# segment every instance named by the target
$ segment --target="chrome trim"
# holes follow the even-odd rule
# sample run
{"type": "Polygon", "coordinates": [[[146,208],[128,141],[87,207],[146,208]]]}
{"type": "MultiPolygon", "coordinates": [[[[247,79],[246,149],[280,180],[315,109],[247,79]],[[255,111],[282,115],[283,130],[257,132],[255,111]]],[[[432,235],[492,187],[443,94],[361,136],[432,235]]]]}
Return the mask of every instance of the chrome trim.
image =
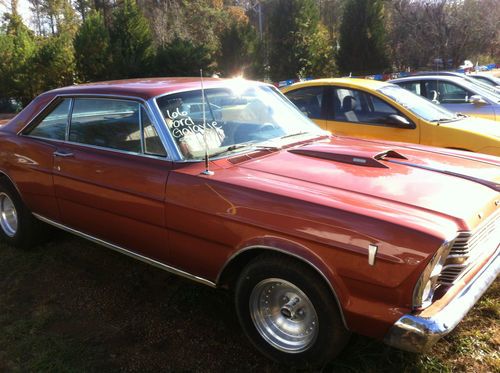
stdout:
{"type": "Polygon", "coordinates": [[[298,255],[285,250],[269,246],[261,245],[253,245],[242,249],[233,254],[229,257],[221,268],[216,278],[215,284],[219,285],[221,278],[221,276],[224,271],[231,262],[242,253],[252,250],[264,249],[265,250],[277,252],[296,258],[308,265],[312,268],[325,280],[333,295],[338,307],[341,317],[343,323],[346,329],[349,329],[347,324],[345,318],[342,306],[335,290],[333,286],[330,282],[326,276],[319,268],[309,261],[298,255]]]}
{"type": "Polygon", "coordinates": [[[377,245],[369,244],[368,249],[368,262],[370,266],[374,266],[375,264],[376,255],[378,250],[378,246],[377,245]]]}
{"type": "Polygon", "coordinates": [[[166,157],[157,155],[149,154],[145,154],[116,149],[106,147],[102,147],[95,145],[86,144],[74,142],[46,138],[35,136],[22,135],[25,137],[30,137],[28,138],[44,141],[60,143],[62,145],[67,144],[80,146],[86,148],[102,150],[120,154],[125,154],[142,157],[156,159],[164,161],[173,162],[166,157]]]}
{"type": "Polygon", "coordinates": [[[156,102],[155,98],[147,100],[147,104],[155,120],[155,122],[161,124],[157,126],[157,130],[159,135],[168,154],[170,154],[170,158],[175,162],[182,161],[183,157],[174,140],[173,140],[165,122],[165,120],[156,102]]]}
{"type": "Polygon", "coordinates": [[[68,141],[69,139],[70,130],[71,126],[73,109],[75,101],[74,97],[70,99],[70,104],[68,110],[68,114],[66,127],[65,132],[65,141],[68,141]]]}
{"type": "Polygon", "coordinates": [[[158,122],[156,116],[149,103],[149,100],[146,100],[140,97],[106,94],[74,93],[61,93],[63,94],[58,94],[45,106],[21,129],[17,133],[17,135],[44,140],[74,144],[119,152],[122,153],[131,154],[155,158],[164,160],[173,161],[172,157],[170,156],[169,147],[165,146],[166,141],[160,129],[164,124],[162,120],[158,122]],[[67,123],[67,139],[64,141],[40,137],[21,133],[39,119],[55,100],[68,98],[72,99],[70,106],[71,111],[70,114],[72,115],[74,103],[75,99],[80,98],[88,99],[97,98],[132,101],[136,101],[143,105],[146,112],[150,119],[153,118],[151,121],[158,133],[163,146],[167,151],[167,156],[159,156],[123,151],[104,147],[100,147],[92,145],[73,142],[69,141],[69,125],[67,123]]]}
{"type": "Polygon", "coordinates": [[[21,133],[31,126],[35,121],[39,119],[42,114],[57,100],[61,97],[55,96],[41,109],[38,112],[31,120],[18,131],[17,131],[16,135],[23,136],[27,136],[21,133]]]}
{"type": "Polygon", "coordinates": [[[216,284],[209,280],[189,273],[171,266],[165,264],[150,258],[126,249],[120,246],[108,242],[59,223],[35,213],[33,213],[33,216],[46,223],[86,239],[103,246],[148,264],[179,276],[184,277],[199,283],[215,288],[216,284]]]}
{"type": "Polygon", "coordinates": [[[465,287],[444,307],[435,314],[429,317],[423,317],[418,314],[407,314],[401,317],[391,328],[384,338],[384,342],[389,345],[404,350],[414,352],[423,352],[427,350],[441,338],[451,332],[464,317],[493,282],[500,272],[500,248],[498,248],[487,263],[465,287]]]}
{"type": "Polygon", "coordinates": [[[450,250],[456,238],[456,233],[452,239],[445,240],[432,257],[425,267],[414,287],[412,298],[412,305],[414,310],[417,309],[425,308],[431,305],[434,292],[438,284],[438,278],[443,268],[443,266],[448,256],[450,250]],[[431,281],[431,289],[425,300],[423,298],[424,290],[429,281],[431,281]]]}
{"type": "Polygon", "coordinates": [[[500,211],[496,211],[480,224],[472,230],[462,231],[458,232],[458,235],[453,244],[447,257],[447,262],[444,263],[443,269],[438,279],[439,283],[451,285],[457,281],[467,273],[468,268],[470,268],[478,257],[487,251],[494,251],[499,243],[494,240],[500,238],[500,211]]]}
{"type": "MultiPolygon", "coordinates": [[[[157,99],[167,96],[192,91],[201,90],[201,85],[198,89],[193,87],[181,89],[172,91],[155,96],[148,100],[148,102],[151,102],[151,107],[153,112],[156,116],[157,121],[162,124],[162,129],[166,130],[163,135],[166,141],[170,147],[167,148],[167,151],[172,151],[172,154],[175,154],[175,158],[172,159],[177,162],[196,163],[202,162],[204,160],[186,160],[178,147],[169,130],[166,123],[162,113],[157,103],[157,99]]],[[[219,85],[212,87],[206,89],[213,89],[228,88],[227,82],[232,80],[230,78],[225,80],[221,80],[219,85]]],[[[266,83],[257,82],[253,81],[245,81],[250,83],[255,86],[267,86],[276,89],[273,85],[266,83]]]]}

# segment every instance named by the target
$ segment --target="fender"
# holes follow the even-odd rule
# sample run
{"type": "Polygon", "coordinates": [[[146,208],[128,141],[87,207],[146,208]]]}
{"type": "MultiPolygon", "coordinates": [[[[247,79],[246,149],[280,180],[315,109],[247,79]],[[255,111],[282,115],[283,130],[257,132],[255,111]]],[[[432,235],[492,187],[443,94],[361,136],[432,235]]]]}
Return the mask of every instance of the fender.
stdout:
{"type": "Polygon", "coordinates": [[[332,269],[324,263],[323,259],[308,248],[301,244],[281,237],[271,236],[253,238],[239,245],[231,254],[218,272],[215,283],[219,285],[226,270],[239,258],[243,255],[255,251],[266,251],[279,253],[293,257],[304,263],[316,271],[325,281],[330,289],[339,309],[344,326],[349,329],[344,316],[343,302],[347,301],[347,297],[343,294],[347,294],[347,290],[338,276],[332,269]]]}

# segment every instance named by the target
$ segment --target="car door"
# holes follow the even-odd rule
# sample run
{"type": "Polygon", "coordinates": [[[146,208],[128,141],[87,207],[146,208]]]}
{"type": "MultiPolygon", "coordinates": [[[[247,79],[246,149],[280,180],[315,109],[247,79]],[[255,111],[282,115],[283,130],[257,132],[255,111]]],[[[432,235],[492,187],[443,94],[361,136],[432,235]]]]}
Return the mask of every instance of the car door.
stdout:
{"type": "Polygon", "coordinates": [[[437,102],[450,111],[493,120],[495,119],[495,114],[492,106],[490,103],[486,102],[479,104],[475,104],[470,101],[471,97],[476,94],[474,92],[456,83],[437,79],[435,80],[427,80],[424,82],[426,97],[432,100],[435,96],[437,101],[437,102]]]}
{"type": "Polygon", "coordinates": [[[67,141],[59,145],[54,154],[54,186],[63,224],[87,234],[127,249],[164,261],[168,259],[167,246],[168,239],[165,224],[164,202],[166,183],[171,164],[166,158],[166,154],[149,115],[141,103],[133,100],[100,98],[85,98],[75,97],[72,102],[71,118],[67,132],[67,141]]]}
{"type": "Polygon", "coordinates": [[[54,191],[53,180],[53,154],[59,143],[64,141],[66,129],[69,118],[71,99],[63,99],[55,98],[48,105],[21,133],[17,140],[15,148],[9,149],[8,144],[4,144],[4,150],[12,160],[9,167],[10,173],[21,193],[24,201],[32,212],[51,220],[58,221],[60,218],[58,206],[54,191]]]}
{"type": "Polygon", "coordinates": [[[285,93],[286,96],[308,117],[323,129],[330,130],[327,125],[326,116],[327,110],[324,104],[326,99],[325,93],[327,87],[320,85],[318,86],[310,86],[296,89],[285,93]]]}
{"type": "Polygon", "coordinates": [[[350,136],[366,138],[372,138],[408,142],[419,143],[420,137],[418,127],[418,123],[413,123],[391,104],[380,98],[367,92],[346,87],[331,86],[331,94],[327,95],[330,99],[328,106],[329,108],[327,124],[330,131],[335,134],[343,136],[350,136]],[[408,121],[407,126],[394,120],[395,115],[408,121]]]}

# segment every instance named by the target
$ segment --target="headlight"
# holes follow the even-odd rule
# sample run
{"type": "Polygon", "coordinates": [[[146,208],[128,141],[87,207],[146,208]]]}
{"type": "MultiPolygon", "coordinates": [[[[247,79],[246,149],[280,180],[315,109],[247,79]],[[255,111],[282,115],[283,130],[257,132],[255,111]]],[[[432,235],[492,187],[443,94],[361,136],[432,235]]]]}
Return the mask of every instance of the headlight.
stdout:
{"type": "Polygon", "coordinates": [[[440,247],[426,267],[419,279],[415,287],[413,294],[413,309],[420,309],[428,307],[432,302],[434,292],[437,286],[437,281],[450,250],[453,244],[454,240],[446,242],[440,247]]]}

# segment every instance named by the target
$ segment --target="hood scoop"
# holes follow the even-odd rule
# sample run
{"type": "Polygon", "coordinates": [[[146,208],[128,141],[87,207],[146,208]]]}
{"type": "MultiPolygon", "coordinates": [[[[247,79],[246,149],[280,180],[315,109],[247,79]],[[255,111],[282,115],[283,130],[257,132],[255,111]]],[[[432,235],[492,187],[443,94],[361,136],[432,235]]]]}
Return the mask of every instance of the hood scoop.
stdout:
{"type": "Polygon", "coordinates": [[[395,151],[389,149],[374,153],[373,148],[320,145],[315,144],[313,145],[309,145],[299,148],[288,150],[290,153],[323,159],[344,163],[367,167],[384,168],[389,168],[388,166],[380,161],[386,158],[407,159],[406,157],[395,151]]]}

